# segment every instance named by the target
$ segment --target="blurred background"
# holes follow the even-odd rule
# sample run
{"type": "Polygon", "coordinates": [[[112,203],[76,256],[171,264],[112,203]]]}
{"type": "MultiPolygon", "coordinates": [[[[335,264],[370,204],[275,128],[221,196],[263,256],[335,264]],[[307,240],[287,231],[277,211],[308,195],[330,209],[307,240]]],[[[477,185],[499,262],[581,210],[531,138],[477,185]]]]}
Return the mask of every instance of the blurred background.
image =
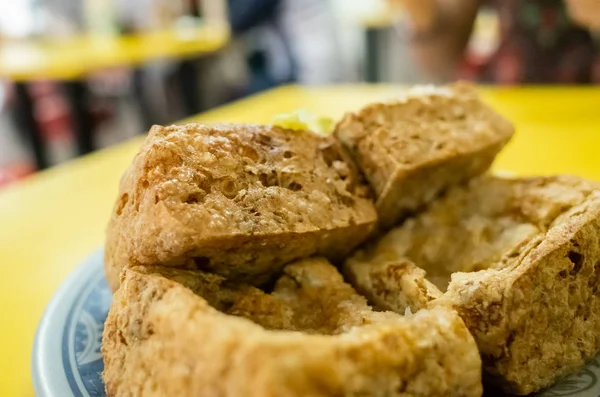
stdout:
{"type": "Polygon", "coordinates": [[[441,83],[459,78],[492,84],[596,84],[600,83],[600,0],[202,0],[1,0],[0,5],[0,188],[45,168],[144,133],[153,124],[168,124],[222,104],[284,84],[316,85],[365,82],[416,83],[441,83]]]}

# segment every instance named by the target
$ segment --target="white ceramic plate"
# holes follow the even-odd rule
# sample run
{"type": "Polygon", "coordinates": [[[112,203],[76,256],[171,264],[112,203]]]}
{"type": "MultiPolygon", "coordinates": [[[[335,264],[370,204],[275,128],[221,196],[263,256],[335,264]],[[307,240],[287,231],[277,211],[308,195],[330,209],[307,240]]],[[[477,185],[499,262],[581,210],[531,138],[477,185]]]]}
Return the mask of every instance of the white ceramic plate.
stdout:
{"type": "MultiPolygon", "coordinates": [[[[35,392],[38,397],[106,397],[101,376],[103,364],[100,352],[102,329],[110,306],[112,295],[104,276],[102,252],[98,252],[89,257],[63,284],[48,306],[38,328],[33,348],[32,369],[35,392]]],[[[600,356],[579,373],[562,380],[552,388],[535,396],[539,397],[564,396],[587,397],[600,397],[600,356]]]]}

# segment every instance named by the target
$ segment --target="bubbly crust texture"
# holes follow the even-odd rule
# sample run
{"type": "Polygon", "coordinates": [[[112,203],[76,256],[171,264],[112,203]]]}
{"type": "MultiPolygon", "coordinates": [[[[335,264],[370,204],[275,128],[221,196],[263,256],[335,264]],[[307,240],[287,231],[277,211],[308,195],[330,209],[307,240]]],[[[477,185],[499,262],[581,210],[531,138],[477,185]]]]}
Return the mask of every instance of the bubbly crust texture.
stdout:
{"type": "Polygon", "coordinates": [[[142,148],[121,180],[120,191],[108,228],[105,261],[107,277],[113,290],[118,286],[118,275],[125,265],[157,265],[204,269],[237,279],[259,283],[290,261],[315,254],[323,255],[334,260],[341,258],[367,237],[376,222],[376,212],[370,200],[368,187],[362,183],[347,154],[335,139],[316,135],[308,131],[294,131],[271,126],[226,124],[216,125],[189,124],[184,126],[153,127],[142,148]]]}
{"type": "Polygon", "coordinates": [[[436,88],[420,87],[414,89],[398,100],[371,104],[357,112],[346,114],[336,127],[335,134],[349,150],[366,176],[377,196],[377,208],[381,225],[389,228],[431,201],[447,188],[484,172],[489,168],[495,157],[515,133],[512,124],[481,101],[474,88],[466,83],[458,83],[446,87],[436,88]]]}
{"type": "Polygon", "coordinates": [[[600,339],[597,335],[600,324],[600,189],[599,184],[568,176],[508,179],[486,176],[470,181],[468,187],[455,187],[423,213],[390,232],[375,244],[359,252],[346,262],[345,269],[357,289],[382,308],[403,312],[406,308],[443,306],[457,310],[474,336],[481,353],[487,380],[501,386],[508,392],[525,395],[549,386],[559,378],[575,371],[600,352],[600,339]]]}
{"type": "Polygon", "coordinates": [[[389,312],[374,312],[326,259],[314,258],[297,262],[286,266],[272,293],[268,294],[252,286],[226,281],[223,277],[198,271],[159,267],[131,267],[123,270],[120,290],[116,292],[104,330],[102,352],[105,364],[103,375],[108,397],[143,396],[365,396],[481,396],[481,361],[472,337],[456,313],[444,307],[421,311],[408,317],[389,312]]]}

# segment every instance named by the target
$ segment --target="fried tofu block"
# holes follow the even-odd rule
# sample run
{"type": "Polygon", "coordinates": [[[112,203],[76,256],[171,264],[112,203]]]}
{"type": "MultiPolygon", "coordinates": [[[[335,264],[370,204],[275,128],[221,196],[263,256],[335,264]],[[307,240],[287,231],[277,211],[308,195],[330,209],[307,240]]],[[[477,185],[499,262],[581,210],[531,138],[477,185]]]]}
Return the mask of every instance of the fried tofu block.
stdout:
{"type": "Polygon", "coordinates": [[[349,150],[370,183],[377,196],[377,208],[381,225],[385,228],[395,225],[408,215],[430,202],[449,187],[483,173],[489,168],[495,157],[510,139],[514,131],[512,124],[481,101],[473,87],[463,83],[440,88],[419,87],[410,91],[401,99],[383,103],[373,103],[356,112],[346,114],[336,127],[335,134],[349,150]]]}
{"type": "Polygon", "coordinates": [[[105,366],[103,377],[108,395],[112,397],[135,396],[316,396],[481,396],[481,360],[474,341],[458,314],[444,307],[421,311],[407,318],[392,312],[374,312],[364,298],[343,280],[337,269],[322,258],[311,258],[287,265],[270,294],[251,286],[228,281],[220,276],[203,272],[161,267],[134,267],[125,269],[106,322],[102,350],[105,366]]]}
{"type": "Polygon", "coordinates": [[[356,254],[346,262],[345,269],[357,290],[366,295],[378,308],[402,312],[427,307],[449,307],[457,310],[474,336],[480,350],[487,379],[511,393],[528,394],[551,385],[557,379],[575,371],[600,352],[600,192],[598,184],[567,176],[504,179],[488,176],[473,179],[466,187],[454,187],[425,211],[387,234],[377,242],[356,254]]]}
{"type": "Polygon", "coordinates": [[[318,254],[336,260],[343,257],[367,237],[376,223],[376,212],[370,199],[368,187],[361,182],[352,162],[336,140],[306,131],[288,130],[273,126],[228,124],[218,125],[189,124],[181,126],[153,127],[135,159],[122,178],[119,195],[108,227],[105,260],[107,277],[113,290],[118,287],[118,277],[122,267],[130,265],[157,265],[201,269],[259,285],[285,264],[296,259],[318,254]]]}

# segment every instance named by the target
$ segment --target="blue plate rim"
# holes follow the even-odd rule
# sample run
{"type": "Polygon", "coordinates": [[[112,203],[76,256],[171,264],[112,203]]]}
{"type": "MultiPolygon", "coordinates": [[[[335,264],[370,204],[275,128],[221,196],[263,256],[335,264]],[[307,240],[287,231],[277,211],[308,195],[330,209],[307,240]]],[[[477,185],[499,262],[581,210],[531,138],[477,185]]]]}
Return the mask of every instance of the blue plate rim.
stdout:
{"type": "Polygon", "coordinates": [[[32,378],[35,395],[39,397],[64,397],[73,396],[73,390],[71,384],[74,380],[65,372],[63,362],[64,348],[63,337],[66,326],[72,314],[73,309],[84,290],[88,287],[87,283],[82,283],[82,280],[89,281],[98,271],[97,267],[102,264],[103,250],[98,249],[84,260],[65,280],[54,295],[44,311],[34,338],[31,361],[32,378]]]}

